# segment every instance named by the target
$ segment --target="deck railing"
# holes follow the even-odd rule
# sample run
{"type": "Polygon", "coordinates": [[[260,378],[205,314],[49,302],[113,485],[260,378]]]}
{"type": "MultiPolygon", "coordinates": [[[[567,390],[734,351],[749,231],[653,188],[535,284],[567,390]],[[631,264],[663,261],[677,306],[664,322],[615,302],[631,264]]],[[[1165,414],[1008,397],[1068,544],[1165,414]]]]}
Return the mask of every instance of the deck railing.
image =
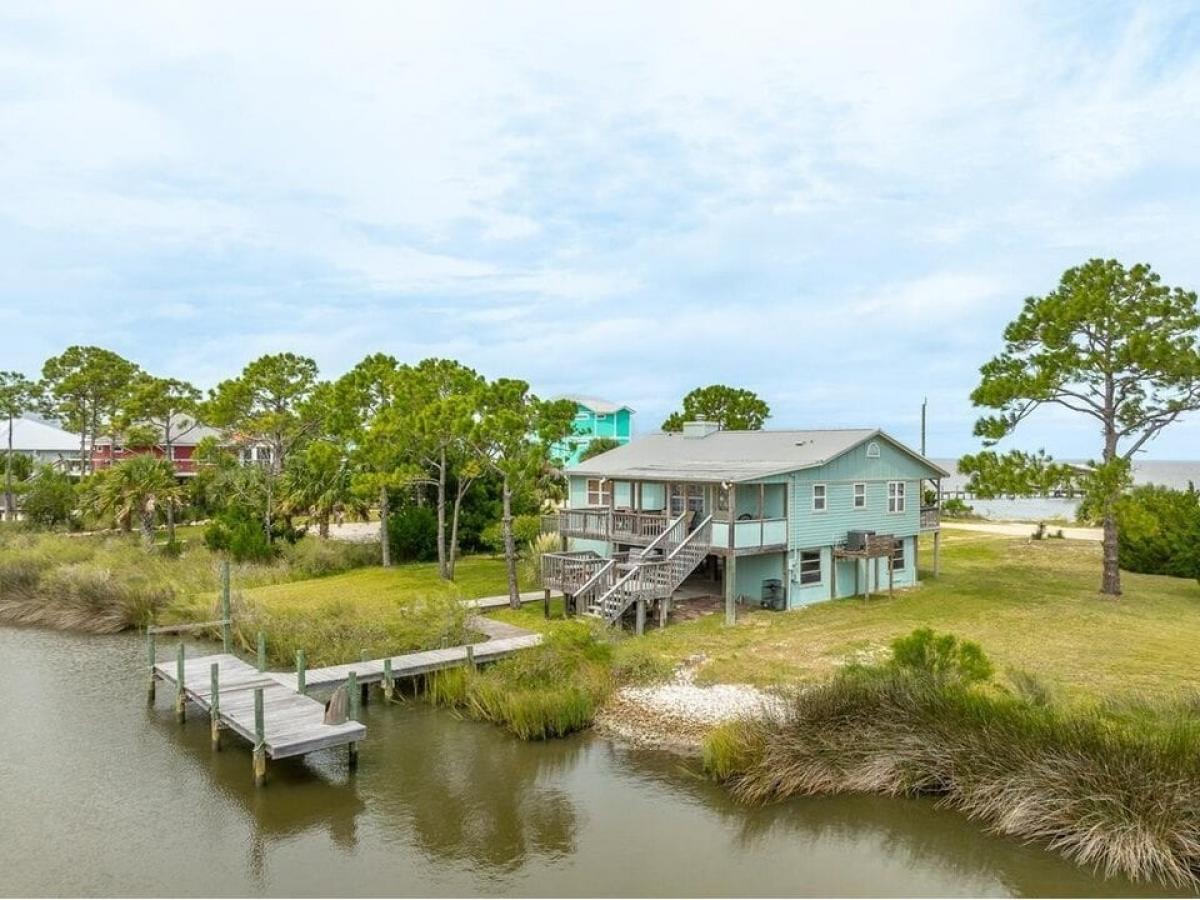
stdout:
{"type": "Polygon", "coordinates": [[[542,554],[541,558],[542,582],[545,587],[574,595],[581,586],[588,582],[600,569],[610,562],[589,551],[572,551],[568,552],[542,554]]]}
{"type": "Polygon", "coordinates": [[[558,529],[559,533],[568,536],[607,540],[609,533],[611,510],[606,507],[586,507],[560,511],[558,529]]]}
{"type": "Polygon", "coordinates": [[[933,506],[922,506],[920,510],[920,529],[925,530],[936,529],[940,527],[940,507],[935,505],[933,506]]]}
{"type": "Polygon", "coordinates": [[[634,541],[652,540],[660,536],[672,521],[666,514],[624,510],[617,510],[612,513],[612,536],[618,539],[626,539],[634,541]]]}

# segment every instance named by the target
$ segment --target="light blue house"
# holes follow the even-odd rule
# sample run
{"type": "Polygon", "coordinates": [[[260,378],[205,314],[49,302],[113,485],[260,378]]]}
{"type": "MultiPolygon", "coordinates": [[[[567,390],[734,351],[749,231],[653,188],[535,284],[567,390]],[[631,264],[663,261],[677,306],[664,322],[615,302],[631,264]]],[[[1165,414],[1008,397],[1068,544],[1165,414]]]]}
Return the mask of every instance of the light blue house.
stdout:
{"type": "Polygon", "coordinates": [[[627,406],[615,404],[598,398],[576,395],[564,395],[552,399],[573,401],[576,405],[576,412],[573,435],[563,441],[555,443],[551,448],[551,455],[567,465],[573,465],[578,463],[592,440],[599,438],[611,438],[623,445],[630,441],[632,434],[632,416],[634,411],[627,406]]]}
{"type": "Polygon", "coordinates": [[[569,468],[569,501],[558,522],[567,549],[543,559],[544,582],[574,599],[577,610],[614,622],[635,606],[639,627],[655,606],[664,623],[675,591],[690,586],[724,598],[727,618],[734,618],[738,603],[791,609],[818,601],[917,584],[918,537],[923,531],[934,534],[934,571],[940,542],[938,508],[922,504],[926,485],[934,489],[946,471],[878,429],[720,432],[713,423],[691,422],[679,433],[650,435],[569,468]]]}

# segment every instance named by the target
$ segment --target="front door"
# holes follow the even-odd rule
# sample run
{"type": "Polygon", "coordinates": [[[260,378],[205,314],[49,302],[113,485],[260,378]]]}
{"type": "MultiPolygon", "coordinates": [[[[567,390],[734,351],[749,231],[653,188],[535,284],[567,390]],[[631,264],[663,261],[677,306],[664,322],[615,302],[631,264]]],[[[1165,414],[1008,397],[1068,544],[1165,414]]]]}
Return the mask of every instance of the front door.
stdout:
{"type": "Polygon", "coordinates": [[[681,515],[685,509],[694,511],[697,519],[703,516],[705,505],[705,489],[703,485],[687,483],[673,483],[670,487],[669,512],[671,519],[681,515]]]}

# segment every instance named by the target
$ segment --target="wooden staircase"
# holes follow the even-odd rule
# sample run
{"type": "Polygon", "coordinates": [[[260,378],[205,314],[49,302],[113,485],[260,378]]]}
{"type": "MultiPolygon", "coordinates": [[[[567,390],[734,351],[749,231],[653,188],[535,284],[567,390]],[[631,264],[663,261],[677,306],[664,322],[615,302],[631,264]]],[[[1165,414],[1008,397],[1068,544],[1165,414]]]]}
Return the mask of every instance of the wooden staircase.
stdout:
{"type": "Polygon", "coordinates": [[[706,517],[694,528],[688,530],[692,514],[686,513],[675,519],[646,547],[631,550],[626,561],[606,560],[575,593],[577,609],[583,614],[602,619],[608,624],[616,624],[631,606],[641,600],[648,601],[668,599],[708,554],[711,545],[712,517],[706,517]]]}

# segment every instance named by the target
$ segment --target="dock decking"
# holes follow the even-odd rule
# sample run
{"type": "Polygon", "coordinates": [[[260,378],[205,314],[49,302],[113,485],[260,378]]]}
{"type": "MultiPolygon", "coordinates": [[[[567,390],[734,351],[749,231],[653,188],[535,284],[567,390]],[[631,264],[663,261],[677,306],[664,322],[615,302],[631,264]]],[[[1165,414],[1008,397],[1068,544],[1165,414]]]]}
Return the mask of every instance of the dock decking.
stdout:
{"type": "MultiPolygon", "coordinates": [[[[219,666],[218,707],[220,724],[238,734],[252,744],[256,743],[254,694],[257,687],[263,690],[264,748],[269,758],[280,759],[359,741],[365,737],[366,727],[356,721],[348,721],[340,725],[324,725],[324,704],[295,691],[294,680],[291,689],[280,683],[273,673],[260,672],[253,666],[230,654],[186,658],[184,676],[184,691],[187,698],[207,711],[211,709],[211,688],[210,667],[214,662],[219,666]]],[[[155,675],[162,680],[176,684],[176,665],[173,661],[155,664],[155,675]]]]}
{"type": "MultiPolygon", "coordinates": [[[[327,748],[349,745],[354,760],[356,744],[366,737],[366,727],[352,718],[339,725],[326,725],[324,704],[298,691],[297,673],[262,671],[230,653],[183,658],[183,696],[212,715],[212,665],[218,666],[217,727],[228,728],[255,746],[257,759],[260,743],[256,721],[256,694],[262,691],[262,753],[273,759],[292,757],[327,748]]],[[[490,636],[488,641],[321,668],[305,669],[305,689],[334,687],[348,683],[352,672],[361,687],[384,680],[387,661],[392,679],[410,677],[457,666],[490,662],[539,644],[542,636],[499,622],[473,617],[471,627],[490,636]]],[[[151,678],[172,684],[178,692],[178,660],[154,661],[151,678]]]]}

